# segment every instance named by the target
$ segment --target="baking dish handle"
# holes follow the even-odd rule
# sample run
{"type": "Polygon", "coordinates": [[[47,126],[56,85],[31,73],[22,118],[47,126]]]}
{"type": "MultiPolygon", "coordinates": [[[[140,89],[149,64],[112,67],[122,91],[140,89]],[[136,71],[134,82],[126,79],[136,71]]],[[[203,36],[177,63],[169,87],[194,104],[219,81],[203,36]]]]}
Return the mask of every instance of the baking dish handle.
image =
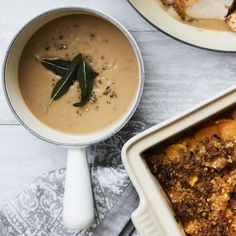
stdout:
{"type": "Polygon", "coordinates": [[[131,217],[134,225],[138,232],[141,236],[160,236],[167,235],[162,231],[162,227],[154,221],[153,220],[151,213],[148,208],[144,204],[140,203],[139,207],[133,213],[131,217]]]}
{"type": "Polygon", "coordinates": [[[154,213],[152,209],[146,203],[141,201],[139,206],[136,210],[132,215],[131,217],[134,224],[134,225],[141,236],[174,236],[172,235],[179,236],[186,236],[186,235],[183,230],[179,225],[174,225],[173,222],[177,223],[174,221],[171,223],[170,219],[168,219],[168,215],[171,213],[166,214],[162,212],[161,217],[166,220],[164,220],[165,223],[159,221],[157,217],[154,213]]]}
{"type": "Polygon", "coordinates": [[[91,225],[94,218],[94,207],[89,168],[86,156],[86,148],[80,148],[78,149],[69,149],[68,152],[67,166],[65,184],[64,200],[63,217],[64,222],[67,227],[75,229],[86,229],[91,225]]]}

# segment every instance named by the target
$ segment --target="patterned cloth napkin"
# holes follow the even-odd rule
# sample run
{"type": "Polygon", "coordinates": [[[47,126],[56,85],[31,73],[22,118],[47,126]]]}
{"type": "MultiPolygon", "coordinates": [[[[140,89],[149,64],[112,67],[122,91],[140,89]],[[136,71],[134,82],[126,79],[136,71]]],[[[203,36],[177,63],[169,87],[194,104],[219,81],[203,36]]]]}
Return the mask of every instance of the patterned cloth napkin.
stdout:
{"type": "Polygon", "coordinates": [[[124,142],[137,133],[148,127],[142,122],[132,120],[121,132],[109,139],[103,142],[90,147],[87,152],[90,165],[92,182],[95,204],[95,219],[93,225],[87,230],[79,231],[68,229],[63,225],[62,216],[62,206],[64,187],[65,169],[55,170],[43,175],[34,181],[31,186],[16,197],[16,199],[6,202],[0,209],[0,236],[78,236],[87,235],[110,236],[132,236],[137,235],[130,219],[130,215],[138,207],[138,197],[132,185],[122,164],[120,156],[120,152],[124,142]]]}

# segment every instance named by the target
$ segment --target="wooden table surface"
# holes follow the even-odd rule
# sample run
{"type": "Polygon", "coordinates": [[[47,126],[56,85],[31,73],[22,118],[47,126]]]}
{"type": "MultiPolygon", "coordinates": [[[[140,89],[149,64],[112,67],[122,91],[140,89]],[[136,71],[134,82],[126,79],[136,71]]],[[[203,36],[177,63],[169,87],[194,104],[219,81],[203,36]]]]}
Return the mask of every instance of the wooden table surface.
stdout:
{"type": "MultiPolygon", "coordinates": [[[[30,0],[1,0],[0,17],[0,64],[2,64],[8,46],[13,37],[22,26],[33,17],[46,10],[64,6],[86,6],[101,10],[111,15],[116,18],[128,28],[137,41],[141,49],[145,63],[146,71],[146,79],[143,98],[139,107],[135,114],[135,118],[152,124],[155,124],[167,119],[189,108],[227,88],[235,84],[236,80],[236,54],[219,53],[202,50],[185,45],[172,39],[158,31],[142,19],[130,5],[124,0],[55,0],[51,1],[45,0],[36,1],[30,0]]],[[[7,199],[14,198],[14,196],[25,188],[38,176],[48,171],[65,166],[66,162],[66,153],[64,149],[44,142],[34,137],[21,127],[11,113],[5,101],[2,89],[0,87],[0,205],[7,199]]]]}

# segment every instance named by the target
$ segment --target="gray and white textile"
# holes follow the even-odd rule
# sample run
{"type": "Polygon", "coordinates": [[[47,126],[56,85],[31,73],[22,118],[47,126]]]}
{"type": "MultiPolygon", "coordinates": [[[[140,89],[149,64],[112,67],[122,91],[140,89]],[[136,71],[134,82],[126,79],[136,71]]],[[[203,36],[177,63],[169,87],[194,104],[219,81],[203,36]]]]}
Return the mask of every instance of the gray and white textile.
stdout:
{"type": "Polygon", "coordinates": [[[91,228],[82,231],[70,230],[63,225],[62,216],[62,206],[64,187],[65,169],[56,170],[49,173],[45,174],[34,181],[31,186],[16,197],[16,199],[9,201],[0,207],[0,236],[78,236],[87,235],[110,236],[122,236],[137,235],[130,219],[130,215],[138,207],[138,197],[132,185],[122,164],[120,156],[120,152],[124,142],[138,132],[142,131],[148,126],[143,123],[138,121],[131,121],[123,130],[113,137],[88,149],[88,156],[91,169],[91,174],[95,203],[95,219],[91,228]]]}

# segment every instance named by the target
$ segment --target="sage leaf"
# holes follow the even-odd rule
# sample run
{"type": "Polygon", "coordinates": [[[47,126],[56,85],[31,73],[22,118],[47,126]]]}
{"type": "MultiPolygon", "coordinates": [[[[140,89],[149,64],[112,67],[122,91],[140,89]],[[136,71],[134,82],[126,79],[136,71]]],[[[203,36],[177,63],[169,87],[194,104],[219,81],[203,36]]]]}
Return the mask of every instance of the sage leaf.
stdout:
{"type": "Polygon", "coordinates": [[[70,79],[67,80],[67,76],[66,78],[63,78],[59,80],[58,81],[55,85],[51,94],[51,99],[56,100],[63,96],[69,89],[71,85],[72,86],[74,81],[70,79]]]}
{"type": "Polygon", "coordinates": [[[89,101],[91,97],[95,78],[97,77],[98,73],[94,71],[90,65],[85,61],[81,54],[76,55],[72,61],[60,59],[41,59],[37,58],[45,68],[60,76],[62,79],[58,80],[53,89],[51,95],[51,99],[45,107],[46,112],[48,108],[52,103],[52,102],[57,100],[63,96],[66,93],[76,80],[79,82],[81,93],[81,98],[79,102],[72,104],[76,107],[80,107],[85,105],[89,101]]]}
{"type": "Polygon", "coordinates": [[[65,76],[69,69],[71,65],[71,61],[59,59],[40,59],[41,64],[47,69],[51,71],[57,75],[62,77],[65,76]]]}
{"type": "Polygon", "coordinates": [[[73,106],[77,107],[81,107],[85,105],[90,99],[92,95],[93,86],[95,78],[97,77],[98,73],[94,71],[93,70],[90,65],[83,60],[82,64],[79,64],[78,68],[77,69],[77,80],[78,80],[81,92],[81,98],[79,102],[73,104],[73,106]]]}
{"type": "Polygon", "coordinates": [[[69,89],[72,84],[74,83],[75,79],[74,79],[75,77],[78,65],[82,63],[82,58],[81,54],[79,54],[72,60],[71,65],[68,70],[64,77],[58,81],[54,87],[52,92],[51,95],[51,99],[47,106],[46,105],[46,110],[52,103],[54,101],[58,99],[64,95],[69,89]]]}

